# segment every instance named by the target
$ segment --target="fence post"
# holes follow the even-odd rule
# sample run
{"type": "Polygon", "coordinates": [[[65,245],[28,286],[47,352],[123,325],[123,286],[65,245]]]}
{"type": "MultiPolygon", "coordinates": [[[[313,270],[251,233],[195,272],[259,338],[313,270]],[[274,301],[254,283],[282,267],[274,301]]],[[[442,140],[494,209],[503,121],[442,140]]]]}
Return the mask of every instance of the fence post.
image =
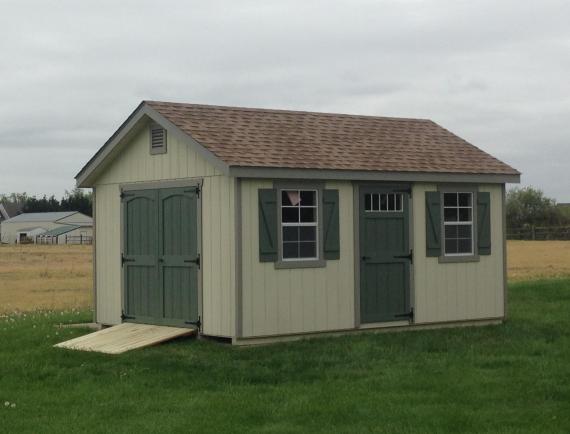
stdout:
{"type": "Polygon", "coordinates": [[[531,237],[533,241],[536,240],[535,225],[532,225],[531,228],[531,237]]]}

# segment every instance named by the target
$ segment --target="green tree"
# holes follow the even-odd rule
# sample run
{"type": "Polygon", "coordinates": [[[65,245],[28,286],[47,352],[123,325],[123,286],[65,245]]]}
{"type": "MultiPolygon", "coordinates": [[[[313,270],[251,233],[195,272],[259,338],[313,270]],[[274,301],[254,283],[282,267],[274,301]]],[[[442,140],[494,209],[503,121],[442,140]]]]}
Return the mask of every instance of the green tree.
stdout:
{"type": "Polygon", "coordinates": [[[510,228],[521,228],[531,226],[551,226],[566,224],[569,220],[556,205],[555,199],[546,197],[542,191],[531,186],[523,188],[514,188],[507,193],[506,209],[507,217],[507,226],[510,228]]]}
{"type": "Polygon", "coordinates": [[[76,188],[70,191],[66,191],[65,195],[61,201],[61,211],[78,211],[84,214],[91,216],[92,214],[92,192],[83,190],[78,188],[76,188]]]}
{"type": "Polygon", "coordinates": [[[26,193],[20,193],[0,194],[0,203],[9,204],[18,204],[22,207],[22,211],[27,213],[36,212],[76,211],[78,211],[90,216],[92,215],[92,192],[76,188],[70,191],[67,191],[61,200],[56,199],[54,195],[49,196],[45,195],[39,198],[35,196],[30,196],[26,193]]]}
{"type": "Polygon", "coordinates": [[[39,199],[34,196],[29,198],[26,202],[23,210],[25,213],[42,212],[55,212],[61,210],[60,202],[56,199],[54,195],[48,197],[45,195],[39,199]]]}
{"type": "Polygon", "coordinates": [[[0,194],[0,203],[5,204],[11,204],[22,205],[23,207],[30,197],[27,193],[23,192],[25,193],[16,193],[4,194],[0,194]]]}

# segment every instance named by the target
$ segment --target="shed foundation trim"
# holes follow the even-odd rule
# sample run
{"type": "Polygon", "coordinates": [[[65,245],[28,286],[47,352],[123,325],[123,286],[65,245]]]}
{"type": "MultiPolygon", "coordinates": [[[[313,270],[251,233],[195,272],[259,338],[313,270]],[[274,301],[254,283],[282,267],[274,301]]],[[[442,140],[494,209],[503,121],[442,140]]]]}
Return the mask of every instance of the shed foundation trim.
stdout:
{"type": "Polygon", "coordinates": [[[296,341],[298,340],[318,338],[337,337],[361,333],[380,333],[431,330],[446,328],[467,327],[479,327],[484,326],[499,325],[504,322],[504,318],[488,318],[475,320],[446,322],[427,324],[409,324],[404,322],[400,324],[391,323],[385,324],[384,323],[370,324],[357,329],[350,329],[310,333],[306,333],[276,336],[265,336],[245,338],[233,338],[232,344],[238,346],[266,345],[275,343],[296,341]]]}

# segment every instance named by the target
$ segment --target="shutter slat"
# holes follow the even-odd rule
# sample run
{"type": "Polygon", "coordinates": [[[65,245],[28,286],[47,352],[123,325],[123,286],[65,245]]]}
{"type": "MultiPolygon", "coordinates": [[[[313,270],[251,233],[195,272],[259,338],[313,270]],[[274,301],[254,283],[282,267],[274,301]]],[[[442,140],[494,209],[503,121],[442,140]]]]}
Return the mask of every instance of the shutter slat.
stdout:
{"type": "Polygon", "coordinates": [[[277,193],[275,189],[258,189],[259,215],[259,254],[260,262],[273,262],[277,261],[277,193]]]}
{"type": "Polygon", "coordinates": [[[426,200],[426,256],[431,257],[439,257],[441,254],[442,245],[441,244],[441,197],[440,192],[426,192],[425,196],[426,200]]]}
{"type": "Polygon", "coordinates": [[[478,251],[479,255],[491,255],[491,229],[490,206],[490,192],[479,192],[477,195],[477,235],[478,251]]]}
{"type": "Polygon", "coordinates": [[[324,257],[328,260],[335,260],[340,258],[339,216],[339,190],[323,190],[323,239],[324,257]]]}

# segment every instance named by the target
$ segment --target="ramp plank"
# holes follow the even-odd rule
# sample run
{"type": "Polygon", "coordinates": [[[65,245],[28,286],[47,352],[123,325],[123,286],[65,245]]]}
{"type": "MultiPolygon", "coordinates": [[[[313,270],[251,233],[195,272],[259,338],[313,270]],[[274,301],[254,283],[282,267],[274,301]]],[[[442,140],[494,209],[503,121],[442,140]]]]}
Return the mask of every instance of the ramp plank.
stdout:
{"type": "Polygon", "coordinates": [[[119,325],[111,327],[73,339],[54,345],[54,347],[85,351],[99,352],[109,354],[120,354],[132,350],[158,344],[170,340],[183,336],[191,335],[197,332],[193,329],[131,323],[124,323],[119,325]]]}

